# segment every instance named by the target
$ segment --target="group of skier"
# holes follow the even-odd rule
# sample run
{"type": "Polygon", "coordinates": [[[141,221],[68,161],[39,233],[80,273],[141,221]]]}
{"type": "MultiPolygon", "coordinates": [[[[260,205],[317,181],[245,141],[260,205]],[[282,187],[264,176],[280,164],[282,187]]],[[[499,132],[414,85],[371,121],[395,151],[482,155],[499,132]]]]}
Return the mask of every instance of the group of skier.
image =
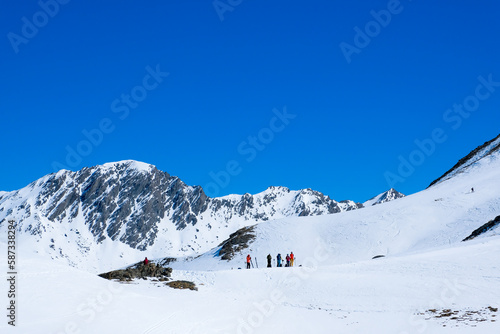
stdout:
{"type": "MultiPolygon", "coordinates": [[[[295,259],[295,256],[292,251],[290,254],[287,254],[284,260],[286,261],[285,263],[285,267],[293,267],[295,259]]],[[[282,267],[283,265],[283,259],[280,253],[276,256],[277,262],[276,266],[278,267],[282,267]]],[[[267,267],[272,267],[272,263],[271,265],[272,260],[272,256],[269,254],[268,253],[267,260],[267,267]]]]}
{"type": "MultiPolygon", "coordinates": [[[[285,260],[285,267],[293,267],[295,259],[295,256],[292,251],[291,253],[286,255],[287,256],[283,259],[281,255],[282,254],[278,254],[276,258],[277,262],[276,266],[279,267],[283,267],[283,260],[285,260]]],[[[253,265],[251,257],[249,253],[246,258],[246,261],[247,269],[249,269],[254,266],[253,265]]],[[[271,254],[268,254],[267,259],[267,267],[270,268],[272,267],[272,258],[271,254]]]]}

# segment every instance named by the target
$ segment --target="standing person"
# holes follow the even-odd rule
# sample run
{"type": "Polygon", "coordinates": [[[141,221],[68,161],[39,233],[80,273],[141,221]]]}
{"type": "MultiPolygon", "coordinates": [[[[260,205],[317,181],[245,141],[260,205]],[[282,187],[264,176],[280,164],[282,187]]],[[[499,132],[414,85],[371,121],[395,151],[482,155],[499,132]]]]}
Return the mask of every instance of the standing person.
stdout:
{"type": "Polygon", "coordinates": [[[146,256],[143,262],[145,266],[147,266],[149,262],[148,258],[146,256]]]}
{"type": "Polygon", "coordinates": [[[267,260],[267,267],[270,268],[272,267],[271,263],[272,259],[272,256],[269,254],[268,253],[267,260]]]}
{"type": "Polygon", "coordinates": [[[251,258],[250,254],[248,254],[246,259],[247,265],[247,269],[250,269],[251,258]]]}
{"type": "Polygon", "coordinates": [[[286,267],[289,267],[290,265],[290,257],[288,253],[286,256],[286,267]]]}
{"type": "Polygon", "coordinates": [[[280,252],[277,256],[277,267],[282,267],[281,261],[282,261],[281,255],[280,252]]]}
{"type": "Polygon", "coordinates": [[[291,252],[290,257],[290,261],[291,263],[290,264],[292,268],[294,264],[294,260],[295,258],[293,252],[291,252]]]}

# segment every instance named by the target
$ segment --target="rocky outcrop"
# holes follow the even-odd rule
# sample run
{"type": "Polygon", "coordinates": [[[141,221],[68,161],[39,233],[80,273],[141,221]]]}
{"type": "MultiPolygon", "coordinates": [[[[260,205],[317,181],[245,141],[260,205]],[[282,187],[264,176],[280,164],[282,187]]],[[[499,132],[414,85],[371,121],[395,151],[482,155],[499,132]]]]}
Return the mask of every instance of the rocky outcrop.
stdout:
{"type": "Polygon", "coordinates": [[[195,291],[198,291],[198,289],[195,284],[195,283],[188,281],[171,281],[164,284],[172,288],[179,289],[187,289],[195,291]]]}
{"type": "Polygon", "coordinates": [[[129,281],[138,278],[157,278],[165,280],[167,278],[171,277],[172,268],[167,267],[163,267],[157,264],[151,262],[146,265],[142,262],[141,262],[122,270],[118,270],[107,272],[108,273],[99,274],[100,277],[110,280],[116,279],[122,281],[129,281]]]}
{"type": "Polygon", "coordinates": [[[466,241],[471,240],[499,226],[500,226],[500,216],[497,216],[492,220],[488,222],[472,232],[471,235],[470,235],[463,240],[461,241],[466,241]]]}
{"type": "Polygon", "coordinates": [[[255,240],[255,224],[254,226],[246,227],[241,229],[230,235],[229,239],[225,241],[219,245],[221,248],[218,255],[220,256],[221,260],[230,260],[238,253],[249,247],[250,243],[255,240]]]}

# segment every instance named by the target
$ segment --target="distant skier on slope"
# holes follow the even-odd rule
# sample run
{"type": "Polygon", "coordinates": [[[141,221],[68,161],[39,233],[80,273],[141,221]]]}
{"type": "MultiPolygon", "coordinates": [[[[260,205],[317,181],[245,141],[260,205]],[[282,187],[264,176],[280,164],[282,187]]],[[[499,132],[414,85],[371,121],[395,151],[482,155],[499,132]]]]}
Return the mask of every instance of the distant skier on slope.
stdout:
{"type": "Polygon", "coordinates": [[[286,258],[286,265],[284,266],[289,267],[290,265],[290,259],[291,259],[289,255],[290,254],[287,254],[285,260],[286,258]]]}
{"type": "Polygon", "coordinates": [[[281,264],[282,260],[280,252],[277,256],[277,267],[282,267],[282,262],[281,264]]]}
{"type": "Polygon", "coordinates": [[[273,266],[271,264],[272,258],[273,257],[269,254],[268,253],[267,260],[267,267],[270,268],[273,266]]]}
{"type": "Polygon", "coordinates": [[[247,269],[250,269],[251,263],[251,258],[250,254],[248,254],[246,259],[247,265],[247,269]]]}
{"type": "Polygon", "coordinates": [[[290,265],[292,268],[294,264],[294,260],[295,258],[293,252],[291,252],[290,257],[290,265]]]}
{"type": "Polygon", "coordinates": [[[147,266],[149,262],[148,258],[146,256],[143,262],[144,265],[147,266]]]}

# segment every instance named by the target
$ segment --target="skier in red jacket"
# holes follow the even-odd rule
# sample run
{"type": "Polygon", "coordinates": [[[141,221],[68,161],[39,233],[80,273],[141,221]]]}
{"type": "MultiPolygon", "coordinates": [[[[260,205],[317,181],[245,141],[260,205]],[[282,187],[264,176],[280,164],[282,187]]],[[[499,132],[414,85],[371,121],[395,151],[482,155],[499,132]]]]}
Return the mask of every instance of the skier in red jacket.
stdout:
{"type": "Polygon", "coordinates": [[[290,259],[291,259],[289,255],[290,254],[287,254],[286,259],[286,267],[290,267],[290,259]]]}
{"type": "Polygon", "coordinates": [[[251,262],[251,258],[250,254],[248,254],[246,259],[247,265],[247,269],[250,269],[251,262]]]}
{"type": "Polygon", "coordinates": [[[148,258],[146,256],[143,262],[145,266],[146,265],[147,266],[149,262],[148,258]]]}

